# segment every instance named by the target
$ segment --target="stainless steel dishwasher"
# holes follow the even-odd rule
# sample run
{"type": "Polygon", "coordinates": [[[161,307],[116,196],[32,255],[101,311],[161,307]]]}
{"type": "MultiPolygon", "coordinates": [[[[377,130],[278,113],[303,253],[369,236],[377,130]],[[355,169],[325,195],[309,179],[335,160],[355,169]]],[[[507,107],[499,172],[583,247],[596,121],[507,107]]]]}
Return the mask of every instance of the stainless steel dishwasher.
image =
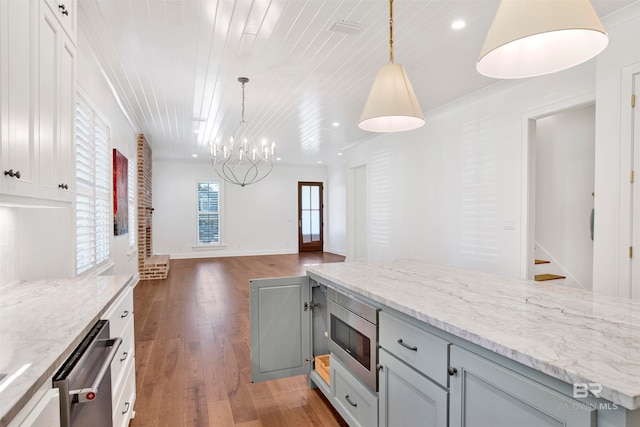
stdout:
{"type": "Polygon", "coordinates": [[[60,418],[62,427],[91,426],[95,427],[112,426],[112,398],[110,365],[122,342],[122,338],[109,339],[109,321],[100,319],[53,377],[53,385],[60,390],[60,418]]]}

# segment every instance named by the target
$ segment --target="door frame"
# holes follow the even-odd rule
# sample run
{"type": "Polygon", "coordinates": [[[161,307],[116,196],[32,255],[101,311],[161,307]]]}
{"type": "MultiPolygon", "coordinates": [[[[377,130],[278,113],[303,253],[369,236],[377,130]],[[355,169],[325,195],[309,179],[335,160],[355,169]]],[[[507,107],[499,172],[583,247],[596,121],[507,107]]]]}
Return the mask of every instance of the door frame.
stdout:
{"type": "Polygon", "coordinates": [[[323,182],[298,181],[298,252],[322,252],[324,248],[324,203],[323,182]],[[302,186],[319,186],[320,218],[319,243],[315,242],[315,241],[305,245],[303,242],[302,233],[302,186]]]}
{"type": "Polygon", "coordinates": [[[640,121],[640,116],[637,112],[640,108],[640,62],[622,69],[621,77],[620,136],[620,164],[621,168],[620,179],[620,245],[621,254],[619,262],[619,267],[621,279],[618,283],[617,292],[618,296],[640,299],[640,218],[640,188],[638,184],[640,177],[640,124],[636,120],[640,121]],[[636,94],[636,106],[632,108],[628,99],[631,94],[636,94]],[[627,245],[633,249],[633,257],[625,257],[627,245]],[[634,183],[630,183],[629,172],[624,167],[634,171],[634,183]],[[624,165],[624,159],[626,155],[630,155],[630,161],[624,165]],[[625,263],[628,259],[630,265],[625,269],[625,263]],[[625,215],[629,215],[629,221],[625,220],[625,215]]]}
{"type": "Polygon", "coordinates": [[[521,257],[520,278],[532,280],[535,274],[535,223],[536,201],[536,120],[568,110],[595,103],[595,92],[580,96],[568,99],[524,112],[522,116],[521,128],[523,145],[522,156],[522,189],[520,229],[521,233],[521,257]]]}

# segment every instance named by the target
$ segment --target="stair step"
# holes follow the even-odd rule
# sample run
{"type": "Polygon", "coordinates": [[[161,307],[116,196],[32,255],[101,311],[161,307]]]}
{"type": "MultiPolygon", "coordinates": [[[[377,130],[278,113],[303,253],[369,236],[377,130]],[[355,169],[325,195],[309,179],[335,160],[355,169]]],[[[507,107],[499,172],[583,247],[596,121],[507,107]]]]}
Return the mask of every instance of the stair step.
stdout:
{"type": "Polygon", "coordinates": [[[545,260],[535,259],[535,263],[536,265],[541,264],[549,264],[550,262],[551,261],[545,260]]]}
{"type": "Polygon", "coordinates": [[[553,280],[564,279],[567,277],[553,274],[540,274],[534,276],[535,281],[544,281],[553,280]]]}

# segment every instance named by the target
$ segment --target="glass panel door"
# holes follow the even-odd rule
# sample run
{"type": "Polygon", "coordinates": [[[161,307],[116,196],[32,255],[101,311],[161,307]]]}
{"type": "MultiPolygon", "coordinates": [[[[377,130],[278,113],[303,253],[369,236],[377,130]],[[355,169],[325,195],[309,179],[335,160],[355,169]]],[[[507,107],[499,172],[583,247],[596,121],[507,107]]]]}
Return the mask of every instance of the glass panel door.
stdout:
{"type": "Polygon", "coordinates": [[[320,182],[299,182],[298,187],[299,211],[298,215],[299,219],[299,251],[302,252],[323,250],[323,209],[322,194],[323,184],[320,182]]]}

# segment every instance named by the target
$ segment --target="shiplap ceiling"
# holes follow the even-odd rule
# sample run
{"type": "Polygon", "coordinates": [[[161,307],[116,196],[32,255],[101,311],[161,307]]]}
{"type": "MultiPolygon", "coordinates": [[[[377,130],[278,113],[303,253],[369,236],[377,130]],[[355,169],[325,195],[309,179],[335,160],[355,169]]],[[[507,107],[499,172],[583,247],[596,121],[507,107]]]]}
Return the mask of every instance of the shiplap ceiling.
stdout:
{"type": "MultiPolygon", "coordinates": [[[[327,163],[336,160],[339,152],[371,135],[356,126],[378,68],[388,61],[388,24],[389,2],[384,0],[79,0],[79,44],[87,43],[133,123],[150,141],[155,158],[191,159],[194,154],[208,159],[210,142],[221,136],[230,134],[239,123],[241,114],[241,87],[237,80],[241,75],[250,78],[246,91],[246,121],[254,136],[276,140],[278,155],[286,163],[308,164],[327,163]],[[331,31],[333,24],[342,22],[356,25],[361,29],[355,34],[331,31]]],[[[477,74],[475,62],[498,5],[499,0],[394,0],[394,61],[404,65],[423,109],[427,111],[498,82],[477,74]],[[466,20],[466,27],[456,31],[450,25],[457,19],[466,20]]],[[[592,4],[601,18],[637,0],[593,0],[592,4]]]]}

